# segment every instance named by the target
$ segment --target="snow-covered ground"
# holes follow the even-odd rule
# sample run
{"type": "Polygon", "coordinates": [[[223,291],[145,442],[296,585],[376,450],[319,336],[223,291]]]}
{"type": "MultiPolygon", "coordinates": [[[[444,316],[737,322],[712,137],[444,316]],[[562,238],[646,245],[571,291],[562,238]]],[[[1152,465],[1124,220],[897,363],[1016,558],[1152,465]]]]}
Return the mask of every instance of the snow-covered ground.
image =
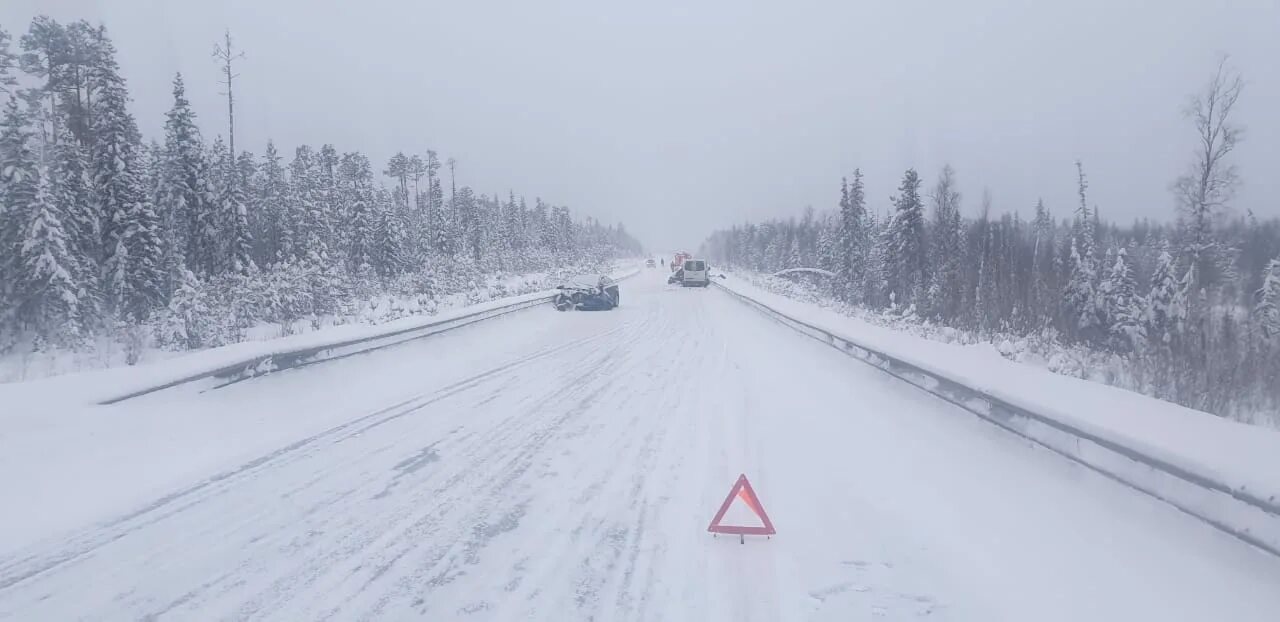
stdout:
{"type": "Polygon", "coordinates": [[[1115,442],[1273,504],[1280,504],[1280,430],[1241,423],[1111,386],[1053,373],[1038,366],[1022,364],[1007,359],[987,344],[955,345],[872,324],[822,307],[769,292],[732,275],[718,283],[795,318],[845,336],[864,346],[900,359],[943,377],[983,391],[1011,404],[1115,442]]]}
{"type": "Polygon", "coordinates": [[[623,307],[610,313],[563,313],[537,308],[405,345],[246,381],[215,391],[171,390],[102,408],[22,404],[23,416],[0,412],[0,499],[19,499],[22,512],[0,512],[0,619],[478,619],[829,620],[1273,620],[1280,606],[1280,560],[1130,489],[967,415],[951,405],[777,324],[717,290],[668,288],[663,270],[650,270],[623,285],[623,307]],[[705,528],[739,473],[747,474],[779,533],[773,538],[712,538],[705,528]]]}

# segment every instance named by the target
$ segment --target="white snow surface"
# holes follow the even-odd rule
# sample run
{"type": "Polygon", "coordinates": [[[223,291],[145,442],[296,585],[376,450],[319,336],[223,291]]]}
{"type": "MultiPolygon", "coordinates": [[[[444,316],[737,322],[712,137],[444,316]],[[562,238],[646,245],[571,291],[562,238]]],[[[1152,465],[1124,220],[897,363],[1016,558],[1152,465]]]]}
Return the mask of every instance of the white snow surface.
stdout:
{"type": "Polygon", "coordinates": [[[1219,483],[1273,503],[1280,503],[1280,430],[1238,422],[1112,386],[1054,373],[1039,367],[1008,360],[988,344],[962,345],[945,343],[880,326],[815,305],[772,293],[731,275],[717,283],[794,318],[902,360],[944,378],[978,389],[1010,404],[1066,424],[1219,483]]]}
{"type": "Polygon", "coordinates": [[[790,330],[714,289],[668,287],[663,271],[650,270],[623,284],[622,306],[615,311],[558,313],[546,305],[395,347],[252,379],[213,391],[183,387],[104,407],[32,391],[0,412],[0,495],[21,511],[0,512],[0,620],[124,619],[739,620],[1273,620],[1280,607],[1280,560],[1131,489],[959,411],[956,407],[790,330]],[[740,472],[747,474],[779,533],[772,538],[712,537],[705,529],[740,472]]]}

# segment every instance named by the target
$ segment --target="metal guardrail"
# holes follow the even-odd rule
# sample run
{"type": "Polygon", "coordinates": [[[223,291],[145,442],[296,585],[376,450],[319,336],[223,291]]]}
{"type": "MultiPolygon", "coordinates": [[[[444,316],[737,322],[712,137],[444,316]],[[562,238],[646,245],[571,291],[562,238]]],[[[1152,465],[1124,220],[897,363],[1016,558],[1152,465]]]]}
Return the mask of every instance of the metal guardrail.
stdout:
{"type": "Polygon", "coordinates": [[[529,300],[524,300],[501,306],[373,336],[359,337],[321,345],[309,346],[254,356],[211,370],[202,371],[158,385],[145,387],[100,401],[100,405],[109,405],[203,379],[213,379],[216,387],[226,386],[240,381],[274,372],[342,358],[356,354],[369,352],[437,334],[550,302],[554,294],[529,300]]]}
{"type": "MultiPolygon", "coordinates": [[[[213,380],[214,389],[270,373],[338,359],[397,345],[548,303],[555,297],[554,292],[531,299],[527,299],[433,322],[370,336],[357,337],[335,342],[295,348],[247,357],[236,362],[210,370],[204,370],[157,385],[143,387],[101,400],[97,404],[109,405],[196,381],[213,380]]],[[[613,280],[622,281],[641,273],[638,269],[613,280]]]]}
{"type": "Polygon", "coordinates": [[[1111,440],[1007,402],[988,393],[861,344],[847,337],[790,316],[764,303],[715,282],[718,289],[787,326],[964,409],[991,423],[1125,485],[1156,498],[1233,536],[1280,557],[1280,505],[1275,498],[1265,499],[1111,440]]]}

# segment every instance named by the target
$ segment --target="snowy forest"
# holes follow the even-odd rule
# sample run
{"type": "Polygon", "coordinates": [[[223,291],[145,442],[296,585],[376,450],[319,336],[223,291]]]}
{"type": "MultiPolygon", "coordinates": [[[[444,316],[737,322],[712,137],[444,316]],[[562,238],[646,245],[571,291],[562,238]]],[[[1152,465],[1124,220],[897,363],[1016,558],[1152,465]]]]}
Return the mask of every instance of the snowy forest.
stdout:
{"type": "Polygon", "coordinates": [[[204,86],[227,95],[227,116],[216,121],[220,131],[209,141],[187,99],[182,75],[175,76],[163,136],[145,140],[129,110],[130,95],[105,28],[81,21],[64,25],[39,16],[22,35],[0,32],[0,192],[0,353],[89,348],[103,335],[129,335],[128,340],[181,351],[237,341],[258,322],[290,323],[334,314],[378,295],[431,295],[459,290],[492,274],[516,274],[598,264],[621,254],[638,255],[640,245],[621,228],[573,218],[567,208],[505,192],[486,195],[456,183],[455,162],[427,149],[419,154],[398,153],[382,166],[357,151],[342,152],[333,145],[299,146],[289,156],[268,141],[259,156],[237,148],[234,114],[253,114],[234,107],[233,88],[241,57],[229,33],[217,46],[214,59],[225,81],[204,86]]]}
{"type": "Polygon", "coordinates": [[[1074,173],[1079,202],[1062,215],[1040,201],[1025,219],[1016,209],[997,214],[991,193],[984,191],[973,217],[962,216],[959,175],[947,165],[930,184],[914,170],[907,170],[882,213],[870,199],[860,170],[841,181],[838,206],[828,211],[807,210],[802,217],[741,225],[712,234],[701,250],[714,262],[761,273],[803,266],[827,269],[837,276],[815,287],[841,305],[920,326],[940,325],[966,331],[976,342],[1031,337],[1045,350],[1086,350],[1085,363],[1057,371],[1102,380],[1202,410],[1244,420],[1280,420],[1280,258],[1280,222],[1233,211],[1230,201],[1239,179],[1230,155],[1243,134],[1231,113],[1245,84],[1225,60],[1185,110],[1196,140],[1186,172],[1172,181],[1173,206],[1169,223],[1142,220],[1125,227],[1105,221],[1090,196],[1084,164],[1076,162],[1074,173]]]}

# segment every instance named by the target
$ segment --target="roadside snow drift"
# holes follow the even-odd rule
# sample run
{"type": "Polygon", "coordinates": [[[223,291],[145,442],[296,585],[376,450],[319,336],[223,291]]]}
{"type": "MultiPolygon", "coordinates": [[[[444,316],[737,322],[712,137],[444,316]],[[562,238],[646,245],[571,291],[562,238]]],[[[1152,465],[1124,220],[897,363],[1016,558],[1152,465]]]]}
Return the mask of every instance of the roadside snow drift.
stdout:
{"type": "Polygon", "coordinates": [[[793,327],[976,413],[997,424],[1170,503],[1237,536],[1280,556],[1280,431],[1239,423],[1114,387],[1057,374],[1004,359],[988,347],[950,345],[885,328],[768,292],[731,276],[716,283],[730,293],[793,327]]]}

